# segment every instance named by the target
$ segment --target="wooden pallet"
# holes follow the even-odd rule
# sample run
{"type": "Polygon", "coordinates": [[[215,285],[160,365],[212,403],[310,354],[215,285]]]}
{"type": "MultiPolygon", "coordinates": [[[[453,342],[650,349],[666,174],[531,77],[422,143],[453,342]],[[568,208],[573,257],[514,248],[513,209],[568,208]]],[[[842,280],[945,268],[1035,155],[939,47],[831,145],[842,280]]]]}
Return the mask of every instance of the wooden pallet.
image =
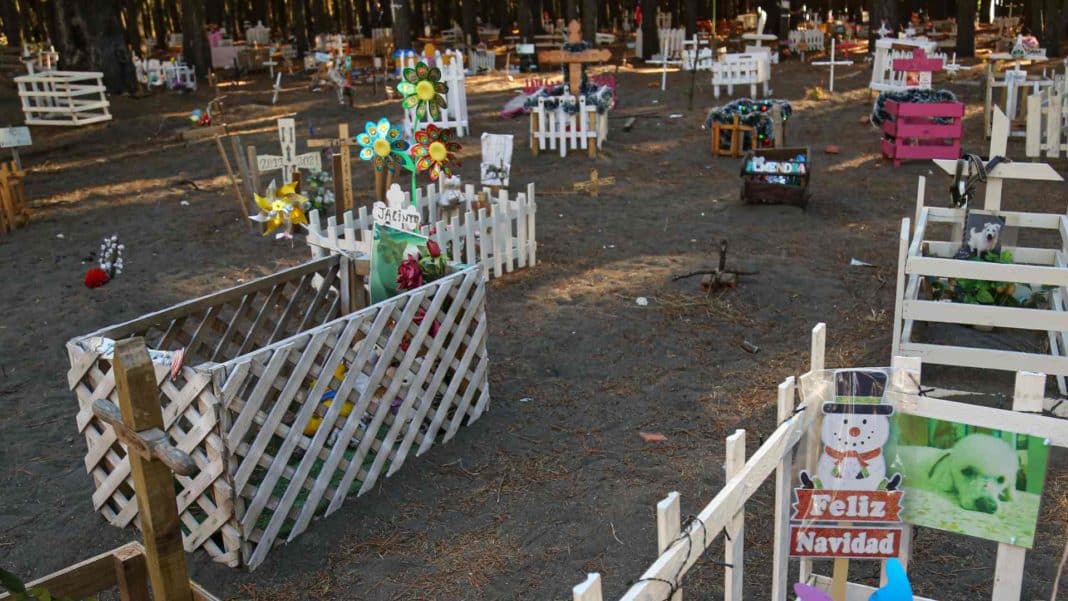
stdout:
{"type": "Polygon", "coordinates": [[[35,74],[20,76],[14,79],[18,87],[26,124],[37,125],[77,126],[112,120],[105,88],[102,81],[103,74],[99,72],[49,71],[35,74]]]}
{"type": "Polygon", "coordinates": [[[258,566],[275,544],[296,538],[314,518],[336,511],[347,497],[370,490],[382,474],[398,470],[413,447],[420,454],[437,442],[450,440],[463,424],[475,421],[489,402],[486,347],[485,288],[480,267],[472,267],[377,304],[359,308],[365,264],[333,255],[72,340],[67,345],[71,363],[68,380],[79,401],[77,422],[87,441],[86,467],[95,482],[94,507],[114,525],[127,526],[137,517],[126,450],[91,412],[92,400],[116,395],[110,359],[94,345],[102,338],[144,336],[153,350],[185,350],[184,364],[172,379],[165,360],[155,366],[166,430],[178,447],[188,451],[201,470],[195,478],[178,477],[176,491],[186,550],[205,549],[215,560],[231,566],[258,566]],[[318,401],[329,388],[337,394],[329,409],[318,401]],[[347,377],[336,378],[338,366],[345,366],[347,377]],[[352,412],[342,417],[347,402],[352,412]]]}
{"type": "Polygon", "coordinates": [[[25,171],[16,168],[13,162],[1,162],[0,167],[0,234],[4,234],[24,225],[28,222],[30,214],[26,204],[24,183],[25,171]]]}

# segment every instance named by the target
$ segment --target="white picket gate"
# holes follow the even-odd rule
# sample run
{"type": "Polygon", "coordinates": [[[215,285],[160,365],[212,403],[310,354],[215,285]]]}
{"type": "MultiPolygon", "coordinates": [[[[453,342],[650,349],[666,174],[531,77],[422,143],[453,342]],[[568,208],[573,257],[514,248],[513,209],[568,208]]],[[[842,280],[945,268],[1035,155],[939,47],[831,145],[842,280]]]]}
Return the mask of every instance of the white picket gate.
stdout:
{"type": "Polygon", "coordinates": [[[731,53],[725,55],[711,66],[714,98],[719,98],[721,87],[726,86],[728,95],[733,95],[735,85],[750,85],[750,97],[757,98],[757,86],[762,83],[764,97],[770,96],[770,53],[731,53]]]}
{"type": "MultiPolygon", "coordinates": [[[[409,51],[398,58],[398,64],[401,68],[414,67],[417,62],[421,61],[441,69],[442,75],[441,79],[448,87],[446,98],[447,108],[441,110],[441,118],[436,120],[428,117],[420,121],[420,129],[425,129],[427,125],[432,123],[441,128],[453,128],[457,137],[463,137],[469,133],[469,117],[465,84],[466,78],[464,70],[464,54],[456,50],[448,50],[444,54],[437,50],[432,58],[409,51]]],[[[410,136],[415,118],[415,109],[407,109],[405,113],[404,129],[410,136]]]]}
{"type": "MultiPolygon", "coordinates": [[[[530,183],[525,190],[511,197],[507,190],[500,190],[494,199],[488,188],[483,191],[491,200],[491,208],[480,207],[476,210],[468,203],[464,208],[445,209],[440,201],[443,189],[440,185],[431,185],[417,193],[416,203],[422,219],[421,232],[437,242],[453,260],[469,265],[482,265],[484,278],[498,277],[536,264],[537,241],[536,236],[536,205],[534,184],[530,183]]],[[[370,256],[373,237],[373,217],[365,206],[356,212],[346,211],[339,225],[335,216],[328,217],[325,230],[319,226],[321,222],[317,211],[311,211],[307,239],[313,259],[332,254],[360,254],[370,256]]],[[[467,184],[465,196],[469,199],[474,197],[474,187],[467,184]]]]}
{"type": "Polygon", "coordinates": [[[1068,86],[1050,86],[1028,97],[1025,137],[1026,141],[1025,152],[1026,156],[1033,158],[1044,156],[1051,158],[1059,158],[1063,154],[1068,156],[1068,86]]]}
{"type": "MultiPolygon", "coordinates": [[[[561,106],[551,110],[545,106],[546,98],[539,97],[537,106],[532,108],[530,125],[531,149],[536,153],[542,150],[559,150],[560,156],[566,156],[569,150],[586,149],[592,157],[602,147],[607,135],[607,113],[599,113],[596,106],[587,103],[585,97],[578,97],[578,112],[569,115],[561,106]]],[[[575,103],[575,97],[569,93],[558,97],[552,97],[562,103],[575,103]]]]}
{"type": "MultiPolygon", "coordinates": [[[[745,529],[747,502],[774,476],[775,501],[770,511],[763,503],[760,508],[773,514],[760,516],[764,524],[771,518],[774,528],[772,550],[760,549],[762,556],[772,555],[771,584],[771,601],[785,601],[793,596],[790,577],[790,522],[794,497],[793,478],[798,469],[812,469],[820,448],[818,394],[797,400],[801,388],[818,391],[829,383],[825,376],[826,326],[821,322],[812,331],[810,371],[796,379],[791,376],[778,386],[777,427],[746,460],[746,430],[737,430],[726,439],[725,482],[713,499],[683,525],[679,494],[674,491],[656,505],[658,556],[619,600],[624,601],[659,599],[682,599],[683,578],[709,548],[722,539],[724,551],[724,600],[740,600],[753,576],[743,577],[747,551],[745,529]]],[[[886,391],[898,414],[949,420],[982,428],[1011,431],[1045,439],[1051,446],[1068,447],[1068,431],[1063,420],[1042,415],[1045,375],[1037,373],[1017,372],[1012,410],[998,409],[944,399],[964,394],[957,391],[921,390],[921,363],[917,358],[893,357],[892,386],[886,391]]],[[[1024,580],[1026,548],[999,542],[991,598],[996,601],[1019,601],[1024,580]]],[[[572,590],[574,601],[603,601],[601,576],[594,572],[572,590]]],[[[827,592],[833,579],[814,572],[812,560],[800,560],[799,580],[827,592]]],[[[905,525],[898,559],[907,567],[911,557],[914,526],[905,525]]],[[[876,588],[847,581],[845,598],[850,601],[868,599],[876,588]]],[[[933,601],[916,595],[915,601],[933,601]]]]}

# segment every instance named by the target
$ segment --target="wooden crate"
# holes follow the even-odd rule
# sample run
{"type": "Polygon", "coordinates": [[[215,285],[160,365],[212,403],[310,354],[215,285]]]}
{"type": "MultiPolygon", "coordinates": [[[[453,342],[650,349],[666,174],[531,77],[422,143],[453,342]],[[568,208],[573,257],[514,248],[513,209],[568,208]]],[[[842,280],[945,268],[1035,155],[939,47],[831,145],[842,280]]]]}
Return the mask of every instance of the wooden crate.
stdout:
{"type": "MultiPolygon", "coordinates": [[[[533,107],[530,116],[530,146],[535,157],[543,150],[559,150],[560,156],[566,156],[569,150],[586,149],[590,157],[596,157],[597,151],[602,148],[607,136],[607,113],[599,113],[596,107],[587,103],[585,97],[579,96],[578,101],[578,111],[574,114],[568,114],[564,111],[549,109],[545,106],[546,98],[539,98],[537,106],[533,107]]],[[[575,102],[575,97],[569,93],[555,98],[560,102],[575,102]]]]}
{"type": "MultiPolygon", "coordinates": [[[[778,386],[777,428],[765,437],[755,452],[746,458],[746,430],[737,430],[726,439],[725,482],[712,500],[683,524],[679,493],[673,492],[656,505],[656,548],[649,540],[649,550],[658,550],[648,568],[627,588],[620,601],[682,598],[683,578],[711,546],[723,545],[724,599],[739,601],[756,580],[771,581],[771,601],[794,599],[789,551],[791,512],[795,497],[793,478],[798,470],[813,467],[820,451],[820,411],[811,398],[798,398],[800,390],[825,385],[826,326],[821,323],[812,331],[811,370],[797,378],[790,376],[778,386]],[[745,534],[746,516],[754,511],[747,503],[770,483],[776,490],[773,507],[760,503],[761,522],[774,524],[774,537],[770,548],[753,549],[753,542],[745,534]],[[771,572],[757,575],[746,571],[746,556],[772,557],[771,572]]],[[[914,358],[894,357],[893,389],[887,393],[898,414],[949,420],[978,427],[1023,433],[1046,439],[1051,446],[1068,448],[1068,431],[1063,420],[1041,415],[1044,381],[1042,374],[1017,372],[1012,411],[950,401],[939,397],[965,395],[959,391],[921,390],[921,362],[914,358]]],[[[995,601],[1020,601],[1027,549],[999,542],[991,598],[995,601]]],[[[574,601],[603,601],[601,575],[594,573],[572,589],[574,601]]],[[[814,572],[812,560],[801,559],[798,580],[828,591],[833,579],[814,572]]],[[[868,600],[876,588],[845,581],[845,601],[868,600]]],[[[906,567],[910,560],[913,526],[905,524],[898,558],[906,567]]],[[[933,601],[917,595],[915,601],[933,601]]]]}
{"type": "MultiPolygon", "coordinates": [[[[47,590],[52,596],[73,599],[83,599],[118,589],[123,600],[149,600],[149,579],[144,548],[140,543],[132,542],[25,584],[26,588],[41,587],[47,590]]],[[[193,601],[220,601],[216,597],[191,580],[193,601]]],[[[9,594],[0,592],[0,601],[12,598],[9,594]]]]}
{"type": "Polygon", "coordinates": [[[809,197],[808,188],[811,171],[809,147],[787,147],[781,148],[758,149],[747,153],[742,161],[741,172],[743,182],[741,198],[744,202],[754,204],[790,204],[805,208],[809,197]],[[747,166],[754,157],[762,157],[771,161],[780,161],[792,159],[801,154],[805,157],[806,170],[803,174],[790,176],[799,178],[799,183],[782,184],[759,181],[760,177],[766,174],[748,173],[747,166]]]}
{"type": "Polygon", "coordinates": [[[49,71],[15,78],[25,117],[25,123],[29,125],[47,125],[76,126],[112,120],[105,87],[102,82],[103,73],[97,72],[49,71]]]}
{"type": "Polygon", "coordinates": [[[461,425],[475,421],[488,405],[485,304],[481,267],[472,267],[366,308],[358,308],[366,264],[333,255],[69,341],[67,345],[71,366],[67,379],[79,402],[77,422],[87,441],[86,467],[95,482],[94,507],[114,525],[129,526],[137,515],[126,452],[110,429],[91,414],[92,400],[116,395],[110,360],[99,346],[100,340],[142,336],[158,351],[156,373],[166,428],[178,447],[189,452],[201,470],[195,478],[176,477],[178,506],[186,550],[205,549],[217,562],[256,568],[275,544],[295,539],[314,518],[335,512],[350,494],[369,491],[383,473],[394,474],[414,446],[417,454],[453,437],[461,425]],[[184,363],[172,379],[165,354],[185,348],[184,363]],[[329,408],[319,402],[329,389],[337,393],[329,408]]]}
{"type": "Polygon", "coordinates": [[[26,204],[24,183],[25,171],[16,168],[13,162],[0,162],[0,234],[4,234],[24,225],[28,222],[30,213],[26,204]]]}
{"type": "MultiPolygon", "coordinates": [[[[420,231],[437,241],[453,260],[469,265],[482,265],[485,278],[496,277],[535,265],[537,256],[535,184],[528,184],[526,191],[510,196],[507,190],[500,190],[495,197],[488,188],[481,192],[490,199],[489,207],[461,207],[446,209],[438,202],[442,192],[440,185],[431,185],[417,192],[416,204],[424,224],[420,231]]],[[[320,227],[321,220],[316,210],[311,213],[307,241],[315,259],[328,253],[369,256],[373,237],[373,218],[365,206],[356,211],[344,212],[340,225],[334,216],[328,217],[326,229],[320,227]]],[[[468,184],[465,195],[474,196],[474,188],[468,184]]]]}
{"type": "Polygon", "coordinates": [[[881,127],[884,134],[881,144],[883,156],[892,159],[895,167],[900,166],[902,160],[913,159],[957,159],[960,155],[960,141],[963,131],[964,104],[959,102],[921,103],[905,103],[887,99],[884,109],[894,118],[885,120],[881,127]],[[939,123],[935,119],[952,119],[952,123],[939,123]]]}

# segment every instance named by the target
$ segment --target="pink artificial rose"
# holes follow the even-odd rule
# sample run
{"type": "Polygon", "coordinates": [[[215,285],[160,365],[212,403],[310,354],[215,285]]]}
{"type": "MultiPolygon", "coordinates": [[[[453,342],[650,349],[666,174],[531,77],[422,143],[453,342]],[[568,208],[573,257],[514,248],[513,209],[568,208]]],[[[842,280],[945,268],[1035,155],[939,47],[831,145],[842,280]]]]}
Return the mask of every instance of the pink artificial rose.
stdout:
{"type": "Polygon", "coordinates": [[[438,258],[441,254],[441,249],[437,242],[433,240],[427,240],[427,248],[429,253],[432,258],[438,258]]]}
{"type": "Polygon", "coordinates": [[[398,273],[396,281],[398,290],[408,290],[416,288],[423,284],[423,275],[417,258],[409,254],[398,268],[398,273]]]}

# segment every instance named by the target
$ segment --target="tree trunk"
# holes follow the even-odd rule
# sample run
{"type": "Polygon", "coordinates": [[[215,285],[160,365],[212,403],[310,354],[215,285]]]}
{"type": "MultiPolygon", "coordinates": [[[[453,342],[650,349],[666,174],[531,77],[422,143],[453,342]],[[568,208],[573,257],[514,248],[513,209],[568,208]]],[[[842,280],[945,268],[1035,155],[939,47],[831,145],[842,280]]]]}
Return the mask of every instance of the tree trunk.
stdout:
{"type": "Polygon", "coordinates": [[[990,22],[990,18],[991,0],[981,0],[980,5],[979,13],[978,17],[980,22],[985,24],[990,22]]]}
{"type": "Polygon", "coordinates": [[[205,4],[197,0],[181,0],[183,55],[187,63],[195,67],[198,76],[204,76],[209,72],[210,62],[210,49],[205,30],[205,4]]]}
{"type": "Polygon", "coordinates": [[[874,54],[876,36],[875,31],[879,30],[881,23],[885,21],[887,28],[893,31],[897,31],[899,20],[896,0],[872,0],[872,10],[870,15],[869,32],[869,52],[874,54]]]}
{"type": "Polygon", "coordinates": [[[98,71],[103,73],[103,81],[108,90],[113,93],[133,92],[136,88],[136,79],[121,20],[120,5],[112,0],[53,0],[50,30],[52,41],[60,55],[60,66],[66,70],[98,71]]]}
{"type": "Polygon", "coordinates": [[[566,0],[565,17],[564,15],[565,23],[570,23],[571,20],[579,18],[579,0],[566,0]]]}
{"type": "Polygon", "coordinates": [[[169,32],[166,16],[163,4],[165,0],[152,0],[151,7],[152,17],[154,25],[154,34],[156,41],[156,49],[166,48],[167,40],[169,32]]]}
{"type": "Polygon", "coordinates": [[[125,18],[126,16],[125,38],[128,45],[134,52],[140,55],[142,51],[141,23],[140,14],[141,0],[126,0],[126,5],[125,18]]]}
{"type": "Polygon", "coordinates": [[[20,17],[18,7],[15,0],[0,0],[0,19],[3,23],[3,27],[2,31],[8,40],[8,44],[14,47],[20,46],[22,38],[20,28],[20,24],[27,16],[20,17]]]}
{"type": "Polygon", "coordinates": [[[479,40],[475,16],[478,8],[477,5],[478,0],[461,0],[461,27],[465,35],[469,39],[471,44],[478,44],[479,40]]]}
{"type": "Polygon", "coordinates": [[[1047,49],[1050,56],[1058,56],[1060,53],[1060,45],[1062,37],[1063,22],[1061,13],[1062,9],[1060,0],[1044,0],[1043,13],[1044,26],[1041,38],[1041,46],[1047,49]]]}
{"type": "Polygon", "coordinates": [[[292,32],[295,37],[295,45],[297,52],[298,59],[302,59],[309,49],[309,44],[306,13],[305,6],[305,0],[295,0],[292,4],[292,32]]]}
{"type": "Polygon", "coordinates": [[[696,26],[697,16],[696,12],[697,8],[697,4],[696,0],[685,0],[684,5],[684,22],[686,30],[686,38],[691,38],[695,35],[697,30],[696,26]]]}
{"type": "Polygon", "coordinates": [[[642,59],[649,59],[655,54],[659,53],[659,44],[656,18],[657,0],[641,0],[642,18],[642,23],[641,27],[642,35],[642,59]]]}
{"type": "Polygon", "coordinates": [[[372,28],[370,15],[367,0],[356,0],[356,13],[361,34],[365,37],[370,37],[372,28]]]}
{"type": "Polygon", "coordinates": [[[252,0],[251,7],[250,20],[254,26],[258,23],[262,23],[266,26],[269,22],[268,11],[268,0],[252,0]]]}
{"type": "Polygon", "coordinates": [[[206,24],[224,27],[225,12],[223,4],[223,0],[207,0],[203,2],[204,6],[204,16],[206,24]]]}
{"type": "Polygon", "coordinates": [[[590,44],[594,44],[596,40],[597,24],[597,4],[598,0],[583,0],[582,7],[581,21],[583,34],[583,39],[590,44]]]}
{"type": "Polygon", "coordinates": [[[412,40],[410,6],[408,0],[392,0],[394,9],[392,14],[393,22],[393,36],[396,49],[412,49],[412,40]]]}
{"type": "Polygon", "coordinates": [[[411,10],[410,15],[413,37],[416,39],[424,35],[425,31],[424,27],[427,22],[425,15],[425,6],[423,0],[411,0],[411,10]]]}
{"type": "Polygon", "coordinates": [[[957,0],[957,31],[956,54],[960,57],[973,57],[975,54],[975,30],[976,4],[975,0],[957,0]]]}

